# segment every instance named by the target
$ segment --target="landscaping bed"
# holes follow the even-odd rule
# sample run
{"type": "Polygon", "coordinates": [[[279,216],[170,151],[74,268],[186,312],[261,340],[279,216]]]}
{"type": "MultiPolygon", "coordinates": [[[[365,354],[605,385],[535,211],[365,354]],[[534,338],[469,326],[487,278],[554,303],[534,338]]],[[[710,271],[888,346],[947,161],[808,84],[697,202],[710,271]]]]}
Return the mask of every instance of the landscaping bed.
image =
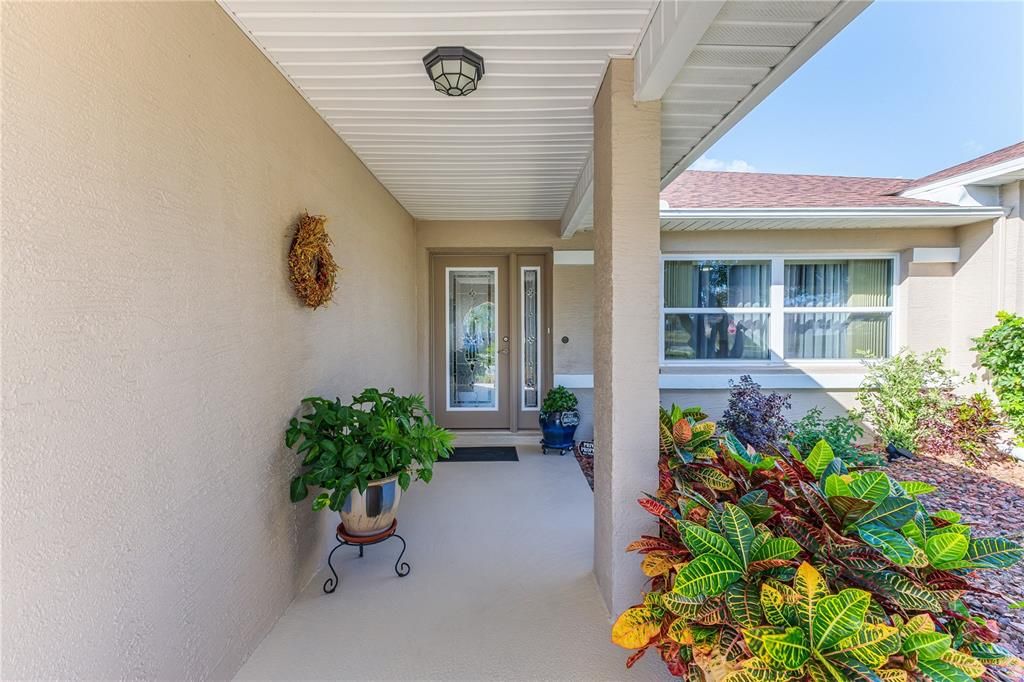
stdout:
{"type": "MultiPolygon", "coordinates": [[[[885,470],[893,479],[922,481],[938,486],[938,490],[920,498],[929,509],[951,508],[961,512],[964,520],[973,527],[977,535],[1002,536],[1019,543],[1024,539],[1024,466],[1008,458],[1003,462],[992,463],[986,468],[969,468],[954,460],[929,456],[920,456],[912,461],[901,459],[893,463],[885,470]]],[[[1004,644],[1017,655],[1024,654],[1024,609],[1008,609],[1008,604],[1024,600],[1024,563],[1018,563],[1010,568],[999,571],[978,571],[976,581],[984,587],[1006,595],[1008,602],[993,596],[973,594],[964,599],[974,607],[999,622],[1004,644]]]]}
{"type": "Polygon", "coordinates": [[[586,455],[581,453],[578,447],[574,449],[574,454],[583,474],[587,481],[592,491],[594,490],[594,473],[593,471],[594,459],[592,455],[586,455]]]}

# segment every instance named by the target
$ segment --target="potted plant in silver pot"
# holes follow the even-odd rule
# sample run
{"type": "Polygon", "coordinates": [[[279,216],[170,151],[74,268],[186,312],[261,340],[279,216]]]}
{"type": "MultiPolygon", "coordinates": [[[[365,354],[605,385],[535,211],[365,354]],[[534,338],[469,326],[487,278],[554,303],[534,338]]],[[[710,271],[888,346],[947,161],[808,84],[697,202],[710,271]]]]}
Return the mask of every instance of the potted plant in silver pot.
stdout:
{"type": "Polygon", "coordinates": [[[290,494],[293,503],[307,498],[310,486],[324,489],[313,500],[312,507],[316,511],[326,508],[339,512],[346,532],[351,535],[371,536],[387,530],[395,519],[402,491],[407,490],[414,477],[428,483],[432,479],[433,465],[439,458],[446,458],[452,453],[454,435],[435,424],[420,395],[402,396],[391,390],[385,392],[369,387],[347,404],[318,397],[305,398],[302,402],[313,411],[291,420],[285,435],[285,444],[302,456],[302,472],[291,481],[290,494]]]}
{"type": "Polygon", "coordinates": [[[562,455],[574,448],[575,441],[574,436],[581,417],[576,409],[578,403],[577,396],[564,386],[556,386],[547,393],[541,407],[539,419],[543,437],[541,444],[542,452],[546,453],[548,449],[559,450],[562,455]]]}

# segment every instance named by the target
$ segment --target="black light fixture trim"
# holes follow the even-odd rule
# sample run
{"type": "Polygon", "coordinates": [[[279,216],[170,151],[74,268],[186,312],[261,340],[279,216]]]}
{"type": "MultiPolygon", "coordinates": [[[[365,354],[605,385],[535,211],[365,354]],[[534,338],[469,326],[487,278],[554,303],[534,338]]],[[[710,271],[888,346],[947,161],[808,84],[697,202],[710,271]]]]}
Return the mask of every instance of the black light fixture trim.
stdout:
{"type": "Polygon", "coordinates": [[[484,74],[484,60],[480,55],[465,47],[446,46],[434,48],[423,57],[424,67],[436,90],[448,96],[465,96],[476,90],[478,83],[484,74]]]}

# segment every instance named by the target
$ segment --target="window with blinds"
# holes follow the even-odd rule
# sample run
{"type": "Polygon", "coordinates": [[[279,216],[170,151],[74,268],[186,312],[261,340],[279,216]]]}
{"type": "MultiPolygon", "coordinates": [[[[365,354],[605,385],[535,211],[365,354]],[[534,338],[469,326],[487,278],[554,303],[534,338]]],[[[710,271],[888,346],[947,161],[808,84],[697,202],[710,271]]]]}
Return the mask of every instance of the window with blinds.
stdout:
{"type": "Polygon", "coordinates": [[[839,361],[886,357],[891,354],[893,305],[894,257],[820,258],[751,257],[701,258],[667,255],[663,260],[662,285],[662,361],[668,364],[692,361],[717,361],[830,360],[839,361]]]}

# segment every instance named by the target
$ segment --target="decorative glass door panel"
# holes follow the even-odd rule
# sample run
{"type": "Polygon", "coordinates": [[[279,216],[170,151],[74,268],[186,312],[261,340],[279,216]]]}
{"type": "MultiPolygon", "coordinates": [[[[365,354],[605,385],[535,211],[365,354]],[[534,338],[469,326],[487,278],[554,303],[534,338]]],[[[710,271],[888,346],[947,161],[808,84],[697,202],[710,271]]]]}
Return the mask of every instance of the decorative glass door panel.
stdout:
{"type": "Polygon", "coordinates": [[[541,302],[540,284],[541,268],[536,266],[521,267],[521,306],[522,312],[521,329],[522,333],[521,358],[521,411],[539,410],[541,385],[540,377],[541,367],[541,302]]]}
{"type": "Polygon", "coordinates": [[[498,369],[498,355],[507,351],[507,344],[503,343],[498,331],[499,299],[498,268],[482,268],[450,267],[446,270],[447,287],[446,320],[447,335],[446,346],[447,410],[474,410],[497,411],[500,403],[501,379],[498,369]]]}
{"type": "Polygon", "coordinates": [[[513,314],[516,323],[513,367],[515,371],[515,376],[512,399],[515,403],[517,428],[523,430],[539,428],[538,415],[545,391],[550,387],[550,323],[551,317],[546,298],[549,294],[549,270],[545,256],[540,254],[521,254],[516,256],[515,308],[513,314]]]}

